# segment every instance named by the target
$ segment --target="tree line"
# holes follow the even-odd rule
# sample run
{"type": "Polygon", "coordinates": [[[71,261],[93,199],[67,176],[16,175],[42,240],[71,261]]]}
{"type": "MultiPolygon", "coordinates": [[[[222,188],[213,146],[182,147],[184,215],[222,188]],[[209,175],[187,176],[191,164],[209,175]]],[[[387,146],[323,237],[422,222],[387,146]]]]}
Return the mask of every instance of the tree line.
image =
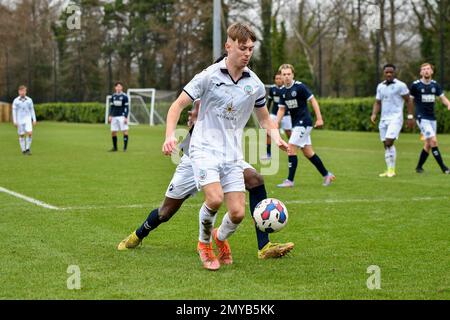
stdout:
{"type": "MultiPolygon", "coordinates": [[[[112,91],[114,81],[121,80],[129,87],[153,88],[178,91],[196,74],[218,58],[212,56],[213,30],[213,4],[211,0],[79,0],[75,1],[57,0],[0,0],[0,100],[9,101],[15,96],[19,84],[27,84],[31,96],[38,102],[59,101],[104,101],[105,96],[112,91]]],[[[279,65],[290,62],[296,69],[296,79],[305,82],[320,96],[345,97],[374,95],[376,85],[382,78],[381,65],[389,62],[398,65],[400,79],[409,82],[418,77],[418,69],[421,62],[428,61],[437,66],[435,77],[448,89],[450,85],[450,43],[450,0],[331,0],[325,1],[303,0],[222,0],[222,39],[225,39],[226,26],[235,21],[247,22],[255,28],[259,39],[251,67],[265,83],[270,84],[279,65]]]]}

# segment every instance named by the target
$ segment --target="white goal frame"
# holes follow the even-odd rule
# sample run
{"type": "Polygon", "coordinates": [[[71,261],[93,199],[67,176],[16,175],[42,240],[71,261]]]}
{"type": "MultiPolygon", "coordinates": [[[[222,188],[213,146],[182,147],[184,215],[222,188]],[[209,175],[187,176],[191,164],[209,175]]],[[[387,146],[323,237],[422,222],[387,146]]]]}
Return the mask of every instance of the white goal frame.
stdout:
{"type": "MultiPolygon", "coordinates": [[[[129,99],[129,115],[128,113],[129,124],[135,125],[140,124],[136,118],[133,113],[133,106],[132,97],[141,100],[143,106],[146,113],[148,117],[148,123],[151,127],[155,125],[155,115],[159,121],[165,124],[164,119],[156,112],[155,107],[155,103],[156,89],[152,88],[129,88],[126,93],[129,99]],[[142,97],[143,96],[150,98],[150,105],[147,104],[142,97]]],[[[109,95],[106,97],[105,108],[105,124],[108,124],[109,110],[110,100],[113,95],[109,95]]]]}

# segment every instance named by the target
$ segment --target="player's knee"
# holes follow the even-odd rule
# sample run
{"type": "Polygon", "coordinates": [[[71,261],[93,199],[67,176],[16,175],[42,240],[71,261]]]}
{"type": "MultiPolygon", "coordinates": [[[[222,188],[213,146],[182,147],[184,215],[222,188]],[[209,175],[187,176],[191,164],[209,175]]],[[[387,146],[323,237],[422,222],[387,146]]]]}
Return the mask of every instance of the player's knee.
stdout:
{"type": "Polygon", "coordinates": [[[438,143],[436,137],[434,137],[430,139],[428,143],[430,147],[430,148],[434,148],[438,146],[438,143]]]}
{"type": "Polygon", "coordinates": [[[386,140],[384,143],[385,147],[387,148],[391,148],[394,144],[394,140],[386,140]]]}
{"type": "Polygon", "coordinates": [[[209,208],[214,210],[218,210],[223,202],[224,198],[223,199],[223,194],[217,194],[213,193],[215,194],[208,194],[206,198],[206,204],[209,208]]]}
{"type": "Polygon", "coordinates": [[[166,206],[162,206],[159,210],[158,214],[159,218],[160,221],[164,223],[165,222],[169,221],[171,218],[176,212],[177,211],[173,208],[166,206]]]}
{"type": "Polygon", "coordinates": [[[245,210],[234,210],[232,209],[228,211],[229,215],[229,216],[232,223],[236,224],[240,224],[243,220],[245,216],[245,210]]]}
{"type": "Polygon", "coordinates": [[[244,177],[246,189],[249,190],[255,188],[264,184],[264,180],[262,175],[260,175],[256,170],[250,169],[248,169],[244,171],[244,177]]]}

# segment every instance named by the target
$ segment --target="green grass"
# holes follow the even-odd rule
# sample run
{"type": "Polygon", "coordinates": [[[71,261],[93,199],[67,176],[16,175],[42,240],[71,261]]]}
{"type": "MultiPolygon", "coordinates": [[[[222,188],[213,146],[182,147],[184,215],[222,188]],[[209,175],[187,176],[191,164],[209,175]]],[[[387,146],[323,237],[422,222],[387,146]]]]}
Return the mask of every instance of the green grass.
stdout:
{"type": "MultiPolygon", "coordinates": [[[[261,261],[256,258],[256,242],[249,214],[231,240],[235,263],[214,273],[203,270],[195,251],[198,234],[198,210],[202,200],[201,194],[189,200],[171,221],[150,234],[139,249],[127,252],[117,252],[116,244],[143,222],[150,210],[160,204],[175,167],[161,152],[164,127],[131,127],[129,152],[107,153],[110,146],[110,134],[107,126],[42,122],[35,129],[32,157],[25,157],[20,153],[15,128],[8,124],[0,124],[0,186],[67,210],[48,210],[0,191],[0,298],[5,299],[450,299],[450,177],[442,174],[432,156],[428,161],[425,174],[419,176],[413,171],[422,145],[417,134],[403,134],[398,142],[398,177],[388,180],[377,177],[384,169],[384,153],[377,133],[313,131],[313,141],[316,151],[339,179],[329,189],[321,186],[321,177],[307,160],[300,158],[296,187],[291,190],[280,190],[273,187],[286,177],[286,156],[282,156],[281,169],[277,175],[265,177],[269,195],[286,202],[290,214],[288,227],[271,238],[275,241],[292,241],[297,245],[290,256],[279,260],[261,261]],[[81,290],[67,290],[68,265],[79,265],[81,272],[81,290]],[[367,268],[372,265],[381,267],[381,290],[368,290],[366,283],[368,277],[367,268]]],[[[450,164],[450,135],[441,135],[440,140],[444,160],[450,164]]]]}

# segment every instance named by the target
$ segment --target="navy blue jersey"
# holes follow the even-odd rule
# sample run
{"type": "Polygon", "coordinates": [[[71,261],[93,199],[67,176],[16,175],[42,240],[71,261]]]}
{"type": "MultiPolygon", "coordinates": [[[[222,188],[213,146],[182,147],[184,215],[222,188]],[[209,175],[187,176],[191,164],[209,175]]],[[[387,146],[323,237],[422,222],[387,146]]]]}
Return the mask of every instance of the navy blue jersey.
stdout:
{"type": "Polygon", "coordinates": [[[441,86],[437,82],[433,80],[428,84],[423,83],[420,79],[411,84],[410,95],[414,97],[416,116],[417,120],[423,119],[432,120],[436,120],[435,113],[435,105],[436,97],[442,97],[443,93],[441,86]]]}
{"type": "Polygon", "coordinates": [[[282,94],[279,105],[281,106],[285,106],[290,112],[293,127],[300,126],[308,127],[313,125],[311,114],[308,108],[308,102],[313,96],[313,95],[307,86],[300,82],[295,81],[293,85],[289,88],[285,88],[282,94]]]}
{"type": "Polygon", "coordinates": [[[129,101],[128,96],[124,93],[116,94],[116,93],[112,95],[112,96],[110,104],[109,115],[113,117],[117,117],[122,116],[128,117],[129,109],[129,101]]]}
{"type": "MultiPolygon", "coordinates": [[[[284,90],[284,87],[277,87],[276,85],[272,85],[269,90],[268,97],[268,108],[270,113],[274,115],[277,115],[279,107],[278,107],[280,100],[282,94],[284,90]]],[[[285,115],[289,115],[289,110],[286,110],[286,111],[285,115]]]]}

